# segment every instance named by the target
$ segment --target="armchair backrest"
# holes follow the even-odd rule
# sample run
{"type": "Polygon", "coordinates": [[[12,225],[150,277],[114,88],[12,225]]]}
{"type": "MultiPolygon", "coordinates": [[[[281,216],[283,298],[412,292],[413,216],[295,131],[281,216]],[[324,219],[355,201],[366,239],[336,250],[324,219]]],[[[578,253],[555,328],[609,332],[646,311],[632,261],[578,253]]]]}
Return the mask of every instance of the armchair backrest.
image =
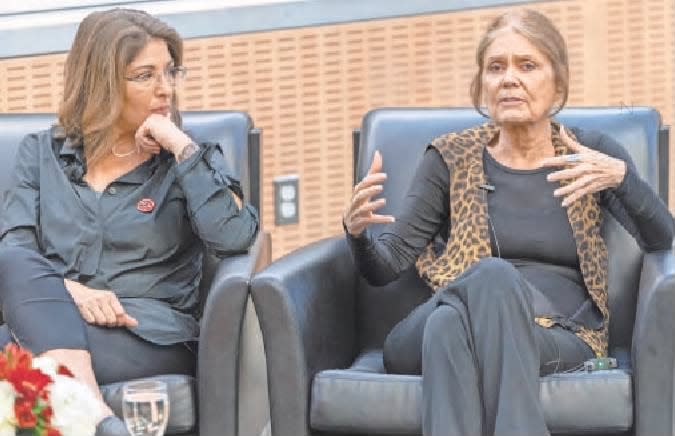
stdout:
{"type": "Polygon", "coordinates": [[[3,194],[9,187],[10,182],[15,163],[15,158],[18,147],[23,138],[28,134],[49,128],[54,122],[56,118],[55,114],[38,114],[34,113],[28,114],[23,114],[5,113],[0,115],[0,194],[3,194]]]}
{"type": "MultiPolygon", "coordinates": [[[[383,194],[387,201],[382,213],[397,214],[426,145],[437,136],[484,123],[486,119],[471,108],[384,108],[371,111],[364,118],[360,133],[355,134],[355,180],[360,180],[366,174],[376,148],[382,153],[384,170],[388,175],[383,194]]],[[[667,129],[662,127],[660,114],[652,108],[634,107],[630,108],[566,108],[556,118],[565,125],[604,132],[618,141],[629,151],[641,175],[663,198],[667,198],[667,129]]],[[[642,255],[636,243],[613,219],[607,219],[602,233],[607,242],[610,257],[609,278],[611,319],[610,324],[610,346],[615,353],[619,349],[629,350],[634,319],[640,268],[642,255]]],[[[359,301],[359,331],[363,333],[360,344],[362,348],[380,347],[388,331],[417,304],[429,297],[429,290],[419,278],[413,268],[401,277],[398,281],[383,288],[373,288],[360,278],[358,295],[359,301]]],[[[382,230],[382,226],[373,226],[372,231],[378,235],[382,230]]]]}
{"type": "MultiPolygon", "coordinates": [[[[259,187],[260,171],[259,163],[260,151],[260,131],[254,128],[252,120],[248,114],[238,111],[195,111],[182,113],[184,128],[196,142],[217,142],[221,144],[227,167],[231,174],[240,180],[246,199],[258,209],[260,202],[259,187]]],[[[49,128],[56,120],[56,115],[51,113],[22,114],[0,114],[0,198],[9,185],[17,149],[23,138],[28,134],[49,128]]],[[[202,285],[202,300],[205,300],[215,265],[214,259],[207,255],[204,263],[202,285]]]]}

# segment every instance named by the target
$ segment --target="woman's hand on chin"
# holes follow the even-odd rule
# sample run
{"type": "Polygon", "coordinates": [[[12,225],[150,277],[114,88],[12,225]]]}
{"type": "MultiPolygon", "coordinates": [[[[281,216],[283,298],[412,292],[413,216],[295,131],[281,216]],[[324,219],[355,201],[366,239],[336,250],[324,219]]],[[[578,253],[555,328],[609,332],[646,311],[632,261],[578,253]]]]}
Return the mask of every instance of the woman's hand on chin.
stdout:
{"type": "Polygon", "coordinates": [[[615,158],[584,146],[569,137],[565,129],[561,125],[560,132],[561,138],[567,147],[575,153],[573,154],[544,159],[541,164],[545,167],[560,167],[563,168],[548,175],[547,181],[569,181],[569,184],[560,187],[553,192],[556,197],[563,197],[562,206],[566,207],[585,195],[617,187],[622,183],[626,172],[626,164],[623,160],[615,158]]]}
{"type": "Polygon", "coordinates": [[[158,154],[162,148],[166,149],[176,156],[180,156],[181,153],[186,146],[192,143],[192,139],[174,124],[169,115],[165,115],[153,113],[145,119],[145,120],[137,130],[135,136],[135,141],[138,148],[142,151],[154,154],[158,154]]]}

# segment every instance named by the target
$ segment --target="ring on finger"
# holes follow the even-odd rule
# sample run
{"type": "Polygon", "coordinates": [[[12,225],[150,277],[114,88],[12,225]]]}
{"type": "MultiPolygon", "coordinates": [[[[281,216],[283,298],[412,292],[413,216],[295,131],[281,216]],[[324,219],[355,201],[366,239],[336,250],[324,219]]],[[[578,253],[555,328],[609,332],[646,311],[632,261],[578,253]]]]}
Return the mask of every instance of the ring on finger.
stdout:
{"type": "Polygon", "coordinates": [[[567,154],[569,155],[565,155],[565,161],[569,163],[573,163],[580,162],[582,158],[581,154],[567,154]]]}

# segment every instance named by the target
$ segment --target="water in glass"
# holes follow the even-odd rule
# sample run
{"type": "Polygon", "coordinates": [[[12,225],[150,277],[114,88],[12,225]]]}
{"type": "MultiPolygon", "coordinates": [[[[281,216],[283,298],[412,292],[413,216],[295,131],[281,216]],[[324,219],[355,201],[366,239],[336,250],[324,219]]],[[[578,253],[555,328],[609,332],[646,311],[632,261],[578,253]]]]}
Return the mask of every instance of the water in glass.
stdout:
{"type": "Polygon", "coordinates": [[[166,384],[160,381],[145,381],[128,383],[124,386],[123,395],[123,410],[124,420],[129,431],[134,436],[163,436],[165,430],[167,425],[169,414],[169,402],[166,384]]]}

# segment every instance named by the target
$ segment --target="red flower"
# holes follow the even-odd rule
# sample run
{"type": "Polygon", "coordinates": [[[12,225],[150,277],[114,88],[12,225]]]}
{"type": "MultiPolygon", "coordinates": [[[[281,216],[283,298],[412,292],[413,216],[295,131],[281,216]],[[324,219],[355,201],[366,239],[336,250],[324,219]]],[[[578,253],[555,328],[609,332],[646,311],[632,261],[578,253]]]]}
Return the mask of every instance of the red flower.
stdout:
{"type": "Polygon", "coordinates": [[[74,377],[73,373],[69,370],[69,368],[65,366],[60,364],[57,369],[57,374],[67,376],[73,378],[75,378],[74,377]]]}
{"type": "Polygon", "coordinates": [[[19,428],[33,428],[37,423],[38,417],[34,414],[32,410],[33,406],[33,402],[29,400],[23,399],[17,399],[15,402],[15,414],[19,428]]]}
{"type": "MultiPolygon", "coordinates": [[[[39,436],[62,436],[59,430],[51,426],[54,412],[50,405],[50,398],[51,394],[49,386],[53,381],[51,377],[32,365],[32,354],[15,344],[8,344],[0,353],[0,380],[7,380],[12,386],[16,394],[14,402],[15,428],[25,430],[21,434],[27,431],[32,435],[39,436]]],[[[58,364],[57,374],[70,377],[74,377],[72,372],[66,367],[58,364]]]]}
{"type": "Polygon", "coordinates": [[[19,396],[32,401],[36,399],[40,395],[42,390],[52,381],[51,377],[43,373],[39,369],[25,368],[21,367],[8,374],[7,380],[11,383],[19,396]]]}
{"type": "Polygon", "coordinates": [[[45,436],[61,436],[61,433],[56,429],[52,427],[50,427],[46,429],[46,431],[45,436]]]}
{"type": "Polygon", "coordinates": [[[7,374],[8,370],[8,361],[6,356],[4,353],[0,353],[0,380],[2,380],[6,379],[7,374]]]}
{"type": "Polygon", "coordinates": [[[40,415],[45,421],[49,423],[53,415],[53,409],[49,406],[45,406],[40,413],[40,415]]]}
{"type": "Polygon", "coordinates": [[[14,370],[18,368],[25,368],[27,369],[32,367],[32,356],[30,352],[24,349],[13,343],[10,343],[5,347],[4,351],[7,361],[6,368],[8,372],[14,370]]]}

